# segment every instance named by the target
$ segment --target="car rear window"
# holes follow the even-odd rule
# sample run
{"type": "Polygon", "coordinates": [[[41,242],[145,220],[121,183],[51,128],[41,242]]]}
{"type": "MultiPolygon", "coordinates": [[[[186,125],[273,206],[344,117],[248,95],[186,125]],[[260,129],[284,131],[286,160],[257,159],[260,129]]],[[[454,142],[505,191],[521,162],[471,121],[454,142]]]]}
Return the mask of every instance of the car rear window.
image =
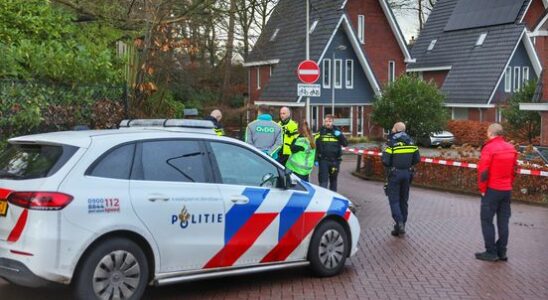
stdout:
{"type": "Polygon", "coordinates": [[[65,164],[76,151],[78,148],[73,146],[61,145],[24,144],[10,144],[5,150],[0,153],[0,179],[12,179],[17,180],[43,178],[51,176],[65,164]]]}

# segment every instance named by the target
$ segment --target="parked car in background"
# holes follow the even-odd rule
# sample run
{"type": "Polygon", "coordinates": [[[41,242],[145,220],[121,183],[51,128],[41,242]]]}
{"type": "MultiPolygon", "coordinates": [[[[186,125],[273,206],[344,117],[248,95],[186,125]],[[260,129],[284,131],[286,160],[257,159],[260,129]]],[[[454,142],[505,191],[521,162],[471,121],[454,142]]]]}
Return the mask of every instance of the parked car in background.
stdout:
{"type": "Polygon", "coordinates": [[[520,153],[520,160],[521,160],[527,163],[538,164],[548,164],[548,147],[535,146],[529,145],[520,145],[518,149],[520,153]]]}
{"type": "Polygon", "coordinates": [[[455,141],[455,137],[451,132],[444,130],[443,131],[435,132],[430,133],[430,135],[418,139],[418,144],[424,146],[429,147],[436,146],[449,147],[454,144],[455,141]]]}

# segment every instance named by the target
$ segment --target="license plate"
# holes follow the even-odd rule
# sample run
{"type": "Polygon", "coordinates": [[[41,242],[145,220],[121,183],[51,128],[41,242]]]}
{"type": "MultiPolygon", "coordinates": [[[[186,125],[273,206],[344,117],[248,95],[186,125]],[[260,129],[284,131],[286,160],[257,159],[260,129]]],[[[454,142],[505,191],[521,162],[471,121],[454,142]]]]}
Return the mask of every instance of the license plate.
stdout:
{"type": "Polygon", "coordinates": [[[5,217],[7,214],[8,208],[8,204],[7,200],[3,199],[0,199],[0,217],[5,217]]]}

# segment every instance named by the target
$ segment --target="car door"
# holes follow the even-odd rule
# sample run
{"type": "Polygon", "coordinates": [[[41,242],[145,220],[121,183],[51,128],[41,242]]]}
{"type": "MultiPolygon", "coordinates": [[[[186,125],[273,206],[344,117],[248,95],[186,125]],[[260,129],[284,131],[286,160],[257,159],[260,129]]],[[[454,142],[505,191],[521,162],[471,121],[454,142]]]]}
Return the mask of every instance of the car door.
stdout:
{"type": "Polygon", "coordinates": [[[293,189],[283,189],[280,184],[283,169],[256,152],[244,146],[234,143],[210,141],[209,148],[213,169],[219,183],[220,191],[225,203],[225,218],[224,247],[206,264],[207,268],[237,266],[287,260],[297,245],[280,243],[285,239],[298,240],[302,234],[302,224],[298,221],[312,197],[313,193],[299,185],[293,189]]]}
{"type": "Polygon", "coordinates": [[[144,141],[138,144],[132,177],[130,184],[130,192],[133,205],[138,216],[149,230],[160,248],[160,273],[177,271],[199,269],[223,246],[224,215],[224,203],[218,188],[211,180],[211,168],[205,156],[203,144],[197,140],[158,140],[144,141]]]}

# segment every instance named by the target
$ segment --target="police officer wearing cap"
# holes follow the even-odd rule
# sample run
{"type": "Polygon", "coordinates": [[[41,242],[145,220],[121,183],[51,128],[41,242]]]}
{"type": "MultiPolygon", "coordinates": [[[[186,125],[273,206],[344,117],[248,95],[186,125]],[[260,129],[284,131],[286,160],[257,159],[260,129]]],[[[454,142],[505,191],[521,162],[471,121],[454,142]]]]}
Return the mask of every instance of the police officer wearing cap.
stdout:
{"type": "Polygon", "coordinates": [[[333,115],[327,115],[324,119],[324,125],[316,135],[316,163],[319,167],[318,179],[320,186],[327,188],[329,182],[329,189],[333,191],[337,191],[337,180],[340,166],[340,162],[342,159],[342,151],[341,147],[345,147],[349,144],[339,128],[333,125],[333,115]]]}
{"type": "Polygon", "coordinates": [[[386,192],[388,196],[391,212],[395,223],[393,231],[390,233],[394,236],[405,235],[405,225],[407,221],[409,192],[410,186],[414,172],[413,168],[420,160],[420,156],[418,148],[406,133],[405,123],[399,122],[393,125],[392,133],[388,137],[387,143],[382,155],[382,162],[387,171],[387,181],[386,192]]]}

